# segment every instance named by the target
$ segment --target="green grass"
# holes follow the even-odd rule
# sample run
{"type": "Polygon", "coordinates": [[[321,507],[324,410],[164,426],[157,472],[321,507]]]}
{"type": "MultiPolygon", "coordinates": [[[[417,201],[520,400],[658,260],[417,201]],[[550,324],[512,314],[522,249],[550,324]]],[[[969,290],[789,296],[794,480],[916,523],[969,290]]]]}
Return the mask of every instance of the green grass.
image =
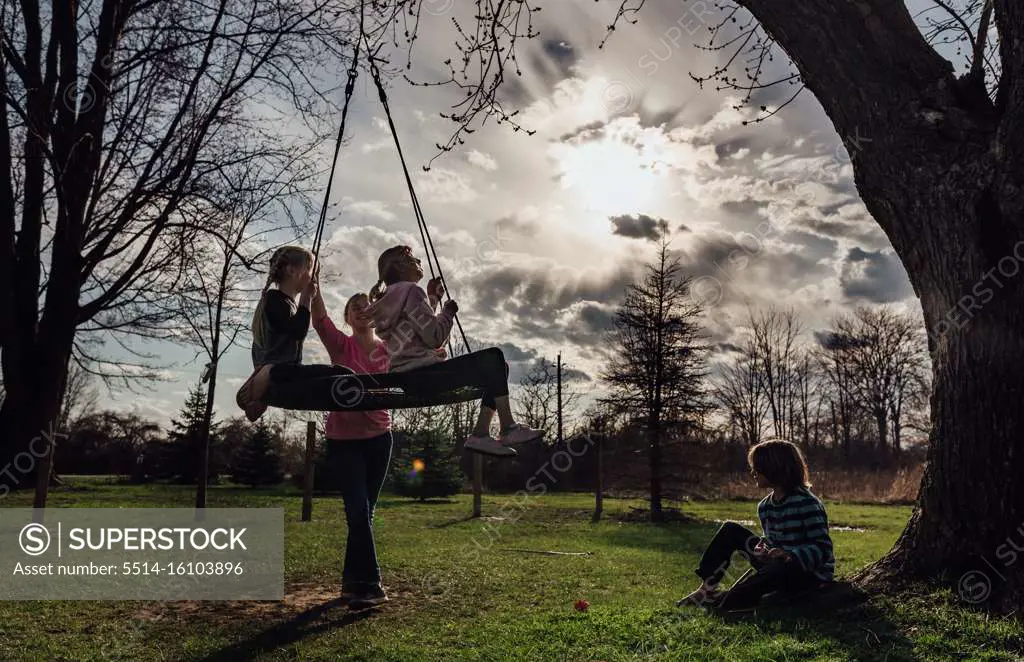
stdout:
{"type": "MultiPolygon", "coordinates": [[[[754,502],[733,501],[674,504],[708,524],[618,523],[617,515],[643,502],[606,500],[606,519],[595,526],[588,521],[593,499],[587,495],[549,495],[529,499],[522,509],[511,496],[485,496],[484,516],[510,515],[503,521],[467,520],[471,500],[465,495],[445,503],[417,503],[386,497],[379,506],[376,530],[380,560],[393,601],[375,614],[357,616],[329,601],[337,591],[345,534],[342,504],[336,497],[316,500],[312,524],[299,522],[300,500],[294,492],[216,488],[210,494],[211,507],[284,507],[286,511],[286,576],[289,598],[285,603],[0,602],[0,660],[702,660],[1020,660],[1024,625],[960,608],[948,592],[931,591],[852,602],[766,607],[753,616],[725,618],[672,605],[696,584],[692,570],[718,519],[753,519],[754,502]],[[511,551],[507,548],[591,552],[591,556],[546,556],[511,551]],[[572,604],[583,597],[592,605],[586,613],[575,612],[572,604]]],[[[848,575],[885,552],[897,537],[911,510],[906,507],[828,504],[834,525],[864,528],[865,532],[835,531],[839,575],[848,575]]],[[[192,490],[172,487],[128,487],[78,480],[51,495],[51,507],[158,507],[191,505],[192,490]]],[[[5,507],[30,506],[29,495],[13,494],[2,501],[5,507]]]]}

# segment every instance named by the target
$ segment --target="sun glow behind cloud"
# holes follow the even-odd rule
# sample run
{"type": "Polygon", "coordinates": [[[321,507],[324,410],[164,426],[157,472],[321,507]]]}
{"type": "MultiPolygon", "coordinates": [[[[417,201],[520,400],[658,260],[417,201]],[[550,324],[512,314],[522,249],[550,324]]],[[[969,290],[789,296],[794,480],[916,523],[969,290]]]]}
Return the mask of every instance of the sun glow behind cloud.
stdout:
{"type": "Polygon", "coordinates": [[[607,217],[633,213],[665,214],[672,197],[678,196],[683,178],[715,162],[717,157],[712,147],[698,147],[688,142],[675,140],[660,127],[642,127],[636,117],[620,118],[592,131],[584,130],[552,144],[549,151],[561,189],[571,195],[581,213],[581,218],[599,220],[603,232],[609,232],[607,217]]]}

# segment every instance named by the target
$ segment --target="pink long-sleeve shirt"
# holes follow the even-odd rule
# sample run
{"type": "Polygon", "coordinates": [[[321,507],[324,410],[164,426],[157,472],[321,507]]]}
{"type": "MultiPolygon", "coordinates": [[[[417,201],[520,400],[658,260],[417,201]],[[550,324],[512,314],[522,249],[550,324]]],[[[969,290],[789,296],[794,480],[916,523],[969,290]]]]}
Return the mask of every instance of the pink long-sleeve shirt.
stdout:
{"type": "MultiPolygon", "coordinates": [[[[341,332],[327,315],[317,320],[313,320],[312,324],[328,352],[332,364],[345,366],[359,373],[389,372],[389,362],[385,342],[377,340],[378,350],[369,353],[365,352],[356,338],[341,332]]],[[[391,418],[388,410],[374,410],[372,411],[335,411],[329,413],[326,424],[326,438],[333,440],[351,440],[366,439],[381,435],[391,429],[391,418]]]]}

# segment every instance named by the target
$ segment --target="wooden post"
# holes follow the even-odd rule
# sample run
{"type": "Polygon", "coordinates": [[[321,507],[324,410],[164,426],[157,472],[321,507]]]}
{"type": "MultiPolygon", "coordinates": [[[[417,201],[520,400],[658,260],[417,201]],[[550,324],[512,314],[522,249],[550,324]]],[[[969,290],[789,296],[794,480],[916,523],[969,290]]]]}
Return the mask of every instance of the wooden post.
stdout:
{"type": "Polygon", "coordinates": [[[603,511],[603,452],[602,435],[597,433],[594,437],[597,452],[596,473],[595,508],[592,521],[596,522],[601,519],[603,511]]]}
{"type": "Polygon", "coordinates": [[[472,517],[480,517],[482,510],[482,485],[483,463],[483,458],[481,454],[474,452],[473,455],[473,512],[472,517]]]}
{"type": "Polygon", "coordinates": [[[304,488],[301,521],[306,522],[311,521],[312,517],[312,505],[314,482],[314,462],[316,439],[316,423],[310,420],[307,424],[307,430],[304,467],[304,488]]]}

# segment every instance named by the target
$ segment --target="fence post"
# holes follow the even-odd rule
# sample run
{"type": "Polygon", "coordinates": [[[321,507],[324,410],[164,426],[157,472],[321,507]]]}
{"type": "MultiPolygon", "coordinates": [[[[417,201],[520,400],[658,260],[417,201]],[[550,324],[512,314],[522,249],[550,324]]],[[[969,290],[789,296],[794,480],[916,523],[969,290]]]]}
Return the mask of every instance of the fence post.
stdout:
{"type": "Polygon", "coordinates": [[[480,517],[482,509],[482,486],[483,458],[481,454],[474,452],[473,457],[473,517],[480,517]]]}
{"type": "Polygon", "coordinates": [[[311,521],[312,517],[312,504],[314,484],[314,464],[316,433],[316,423],[313,421],[307,421],[307,429],[304,464],[304,488],[301,521],[306,522],[311,521]]]}
{"type": "Polygon", "coordinates": [[[603,452],[602,435],[596,434],[594,440],[597,447],[596,478],[595,505],[595,509],[593,515],[593,521],[596,522],[602,518],[603,509],[603,452]]]}

